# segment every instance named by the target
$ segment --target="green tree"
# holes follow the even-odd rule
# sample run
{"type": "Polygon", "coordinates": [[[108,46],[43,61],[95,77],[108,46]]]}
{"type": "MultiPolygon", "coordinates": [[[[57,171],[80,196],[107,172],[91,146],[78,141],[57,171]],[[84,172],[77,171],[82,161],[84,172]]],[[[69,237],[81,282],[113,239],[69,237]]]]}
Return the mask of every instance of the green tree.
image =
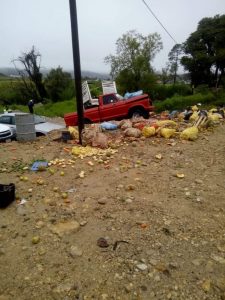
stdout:
{"type": "Polygon", "coordinates": [[[54,102],[61,101],[59,100],[64,100],[65,95],[70,98],[74,97],[73,96],[73,90],[72,92],[73,87],[71,74],[67,72],[64,72],[62,68],[59,65],[59,67],[55,69],[51,69],[51,70],[47,76],[44,83],[50,99],[54,102]],[[68,92],[69,89],[69,94],[68,92]]]}
{"type": "Polygon", "coordinates": [[[133,30],[122,35],[117,41],[116,44],[116,55],[110,55],[105,58],[105,62],[111,65],[111,75],[125,90],[125,88],[130,91],[134,90],[143,89],[143,82],[147,82],[149,77],[153,78],[152,77],[153,69],[152,70],[151,62],[155,56],[162,48],[162,44],[161,39],[159,34],[155,33],[145,36],[133,30]]]}
{"type": "Polygon", "coordinates": [[[180,61],[180,57],[183,51],[183,48],[181,44],[175,44],[173,48],[171,50],[168,55],[170,67],[170,72],[173,78],[173,82],[175,85],[177,78],[177,74],[179,66],[180,61]]]}
{"type": "Polygon", "coordinates": [[[21,91],[21,93],[25,95],[25,97],[31,97],[36,99],[37,100],[43,100],[47,95],[42,79],[42,73],[40,72],[41,66],[41,54],[36,50],[34,45],[30,51],[26,53],[22,53],[22,55],[17,58],[18,59],[13,60],[14,65],[17,71],[20,76],[20,81],[23,83],[21,91]],[[17,63],[23,67],[24,68],[17,67],[17,63]]]}
{"type": "Polygon", "coordinates": [[[162,68],[161,74],[159,74],[159,78],[164,85],[168,83],[171,79],[170,69],[170,65],[171,64],[167,63],[165,68],[162,68]]]}
{"type": "Polygon", "coordinates": [[[199,84],[204,83],[208,84],[210,86],[214,86],[218,87],[224,77],[225,73],[225,15],[217,15],[212,18],[203,18],[199,23],[196,31],[190,35],[184,44],[184,51],[186,55],[182,57],[181,62],[185,69],[190,72],[192,84],[196,86],[199,84]]]}

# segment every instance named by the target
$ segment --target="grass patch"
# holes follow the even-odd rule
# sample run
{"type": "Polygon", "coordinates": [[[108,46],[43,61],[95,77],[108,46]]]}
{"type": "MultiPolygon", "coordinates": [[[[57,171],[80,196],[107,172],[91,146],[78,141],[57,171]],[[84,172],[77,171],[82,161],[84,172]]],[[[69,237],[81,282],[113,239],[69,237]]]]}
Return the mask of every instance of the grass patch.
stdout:
{"type": "Polygon", "coordinates": [[[188,96],[174,96],[171,98],[167,99],[163,101],[155,101],[154,104],[155,108],[156,106],[156,111],[159,112],[167,110],[171,111],[174,110],[183,110],[189,106],[196,105],[194,104],[201,103],[203,108],[214,106],[225,105],[225,94],[224,92],[217,95],[211,92],[207,92],[209,93],[201,94],[200,93],[188,96]]]}
{"type": "MultiPolygon", "coordinates": [[[[44,116],[49,117],[54,117],[56,116],[63,117],[65,113],[73,112],[76,111],[76,103],[74,99],[70,100],[60,102],[52,103],[43,104],[45,105],[40,104],[36,104],[34,107],[34,112],[35,114],[44,116]]],[[[18,105],[14,104],[9,106],[9,109],[13,110],[17,110],[25,112],[27,112],[29,111],[27,106],[25,105],[18,105]]],[[[3,111],[4,108],[1,104],[0,107],[0,111],[3,111]]]]}
{"type": "Polygon", "coordinates": [[[76,111],[76,103],[74,99],[71,99],[73,100],[69,100],[60,102],[53,103],[49,103],[42,105],[38,105],[34,106],[34,110],[36,114],[45,116],[50,117],[52,117],[57,116],[62,117],[67,113],[76,111]]]}

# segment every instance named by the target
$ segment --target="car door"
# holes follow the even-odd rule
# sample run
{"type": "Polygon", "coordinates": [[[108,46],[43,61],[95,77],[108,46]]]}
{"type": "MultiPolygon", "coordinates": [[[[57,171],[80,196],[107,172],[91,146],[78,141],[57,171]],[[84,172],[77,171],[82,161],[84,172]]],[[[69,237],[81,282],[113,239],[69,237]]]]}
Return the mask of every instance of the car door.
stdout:
{"type": "Polygon", "coordinates": [[[108,95],[104,95],[103,98],[103,104],[100,112],[101,120],[110,120],[115,119],[119,117],[125,116],[126,114],[127,109],[126,108],[125,101],[123,100],[119,100],[115,94],[110,94],[108,95]]]}

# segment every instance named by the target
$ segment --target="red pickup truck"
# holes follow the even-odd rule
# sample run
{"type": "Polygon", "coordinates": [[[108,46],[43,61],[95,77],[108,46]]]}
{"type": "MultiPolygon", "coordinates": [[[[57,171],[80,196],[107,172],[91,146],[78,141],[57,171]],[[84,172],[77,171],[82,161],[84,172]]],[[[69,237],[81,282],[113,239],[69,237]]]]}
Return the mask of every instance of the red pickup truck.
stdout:
{"type": "MultiPolygon", "coordinates": [[[[85,106],[84,113],[84,122],[87,124],[94,123],[116,119],[129,118],[136,116],[142,116],[145,118],[149,118],[149,112],[154,110],[151,100],[147,94],[144,94],[130,98],[126,99],[115,93],[111,93],[113,94],[101,95],[98,98],[98,105],[85,106]]],[[[73,113],[68,113],[64,115],[64,119],[67,126],[78,126],[78,116],[75,112],[73,113]]]]}

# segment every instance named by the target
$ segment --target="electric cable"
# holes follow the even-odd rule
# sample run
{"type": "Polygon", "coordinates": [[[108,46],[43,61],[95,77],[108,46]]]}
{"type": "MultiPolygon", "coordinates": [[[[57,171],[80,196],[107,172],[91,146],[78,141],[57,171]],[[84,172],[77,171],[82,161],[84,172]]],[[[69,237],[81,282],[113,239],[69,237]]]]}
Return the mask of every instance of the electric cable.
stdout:
{"type": "Polygon", "coordinates": [[[143,0],[142,1],[145,5],[149,11],[158,22],[163,28],[170,37],[175,43],[176,45],[177,43],[176,41],[173,37],[161,22],[149,6],[146,2],[147,1],[143,0]]]}

